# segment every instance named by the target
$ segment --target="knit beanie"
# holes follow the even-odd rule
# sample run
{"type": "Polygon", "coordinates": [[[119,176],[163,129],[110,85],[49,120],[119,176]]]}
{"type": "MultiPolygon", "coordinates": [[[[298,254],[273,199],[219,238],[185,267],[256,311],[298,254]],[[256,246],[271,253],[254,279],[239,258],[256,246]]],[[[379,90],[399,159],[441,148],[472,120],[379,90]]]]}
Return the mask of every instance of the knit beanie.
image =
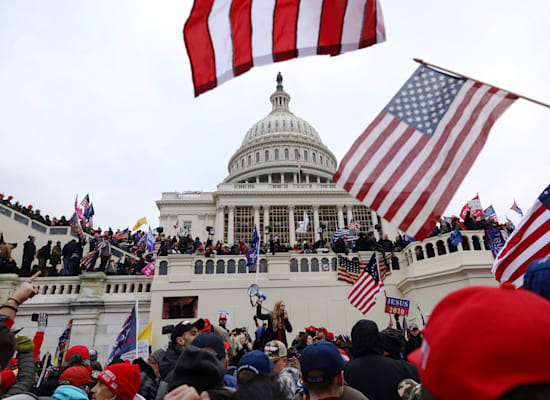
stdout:
{"type": "Polygon", "coordinates": [[[52,397],[59,400],[88,400],[88,396],[86,392],[82,389],[71,385],[62,385],[57,387],[52,397]]]}
{"type": "Polygon", "coordinates": [[[72,347],[67,351],[67,353],[65,357],[65,361],[69,360],[70,356],[76,353],[80,354],[82,356],[82,360],[89,360],[89,351],[87,347],[81,345],[77,345],[72,347]]]}
{"type": "Polygon", "coordinates": [[[215,354],[207,350],[201,349],[192,345],[186,347],[177,360],[172,380],[169,386],[169,392],[181,385],[186,384],[194,387],[200,393],[203,391],[223,386],[224,380],[225,368],[215,354]]]}
{"type": "Polygon", "coordinates": [[[135,396],[141,384],[141,372],[139,366],[136,364],[131,364],[127,362],[107,366],[98,376],[97,379],[101,381],[105,384],[122,400],[132,400],[135,396]]]}
{"type": "Polygon", "coordinates": [[[10,388],[15,382],[16,380],[16,376],[12,370],[11,368],[6,368],[1,371],[0,376],[1,376],[0,381],[0,390],[6,390],[10,388]]]}

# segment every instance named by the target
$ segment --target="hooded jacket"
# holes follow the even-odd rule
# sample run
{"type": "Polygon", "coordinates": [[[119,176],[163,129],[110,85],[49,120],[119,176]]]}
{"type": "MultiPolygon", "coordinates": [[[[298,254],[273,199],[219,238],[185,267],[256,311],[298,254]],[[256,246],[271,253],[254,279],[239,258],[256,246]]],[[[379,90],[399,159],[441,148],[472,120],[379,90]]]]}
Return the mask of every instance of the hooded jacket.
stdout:
{"type": "Polygon", "coordinates": [[[371,400],[400,400],[397,390],[398,385],[403,379],[410,378],[418,380],[418,372],[415,366],[405,361],[384,357],[382,343],[376,323],[365,319],[357,322],[354,326],[351,333],[352,339],[352,355],[354,359],[347,364],[344,370],[344,378],[347,383],[360,391],[371,400]]]}

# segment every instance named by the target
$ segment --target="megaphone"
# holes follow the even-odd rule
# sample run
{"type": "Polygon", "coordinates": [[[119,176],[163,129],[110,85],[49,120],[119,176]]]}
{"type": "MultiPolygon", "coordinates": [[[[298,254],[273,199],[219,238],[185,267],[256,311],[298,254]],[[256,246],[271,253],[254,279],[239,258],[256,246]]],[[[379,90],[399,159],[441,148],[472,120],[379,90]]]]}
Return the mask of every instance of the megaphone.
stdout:
{"type": "Polygon", "coordinates": [[[261,292],[258,285],[257,284],[254,284],[250,285],[247,291],[248,295],[249,295],[251,304],[252,306],[256,306],[257,302],[257,300],[255,304],[252,299],[253,297],[257,297],[259,299],[266,300],[266,295],[261,292]]]}

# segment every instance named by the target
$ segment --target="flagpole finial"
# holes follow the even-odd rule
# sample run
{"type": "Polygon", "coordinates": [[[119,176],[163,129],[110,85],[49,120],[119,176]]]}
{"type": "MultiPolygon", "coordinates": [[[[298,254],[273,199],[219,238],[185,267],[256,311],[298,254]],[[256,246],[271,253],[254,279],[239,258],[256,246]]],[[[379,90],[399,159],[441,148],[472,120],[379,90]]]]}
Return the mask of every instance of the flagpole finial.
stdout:
{"type": "Polygon", "coordinates": [[[278,72],[276,79],[277,85],[277,91],[283,91],[283,84],[282,86],[283,78],[281,72],[278,72]]]}

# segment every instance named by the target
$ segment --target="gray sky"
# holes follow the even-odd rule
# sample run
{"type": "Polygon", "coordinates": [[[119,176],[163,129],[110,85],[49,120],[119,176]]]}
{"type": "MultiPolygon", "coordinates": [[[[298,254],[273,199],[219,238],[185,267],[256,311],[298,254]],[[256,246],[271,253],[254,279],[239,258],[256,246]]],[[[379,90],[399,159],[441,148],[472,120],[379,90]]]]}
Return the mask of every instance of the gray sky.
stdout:
{"type": "MultiPolygon", "coordinates": [[[[163,191],[214,190],[227,174],[227,161],[239,146],[248,128],[270,111],[269,95],[275,90],[275,73],[283,72],[285,89],[292,97],[291,110],[315,126],[325,143],[340,160],[351,145],[417,66],[411,58],[418,57],[512,91],[550,103],[550,53],[547,42],[550,37],[550,3],[546,1],[467,0],[462,2],[382,0],[388,42],[337,57],[316,56],[257,68],[195,99],[188,60],[181,32],[191,6],[191,0],[166,1],[52,1],[44,2],[0,1],[0,42],[1,178],[0,191],[53,216],[70,215],[76,193],[80,198],[89,192],[94,205],[96,226],[117,228],[132,227],[138,218],[146,216],[153,225],[158,223],[157,201],[163,191]]],[[[520,99],[497,121],[485,147],[450,204],[446,214],[458,214],[463,204],[478,192],[485,208],[492,202],[501,221],[507,215],[517,223],[520,217],[508,209],[515,199],[525,212],[550,181],[550,110],[520,99]]]]}

